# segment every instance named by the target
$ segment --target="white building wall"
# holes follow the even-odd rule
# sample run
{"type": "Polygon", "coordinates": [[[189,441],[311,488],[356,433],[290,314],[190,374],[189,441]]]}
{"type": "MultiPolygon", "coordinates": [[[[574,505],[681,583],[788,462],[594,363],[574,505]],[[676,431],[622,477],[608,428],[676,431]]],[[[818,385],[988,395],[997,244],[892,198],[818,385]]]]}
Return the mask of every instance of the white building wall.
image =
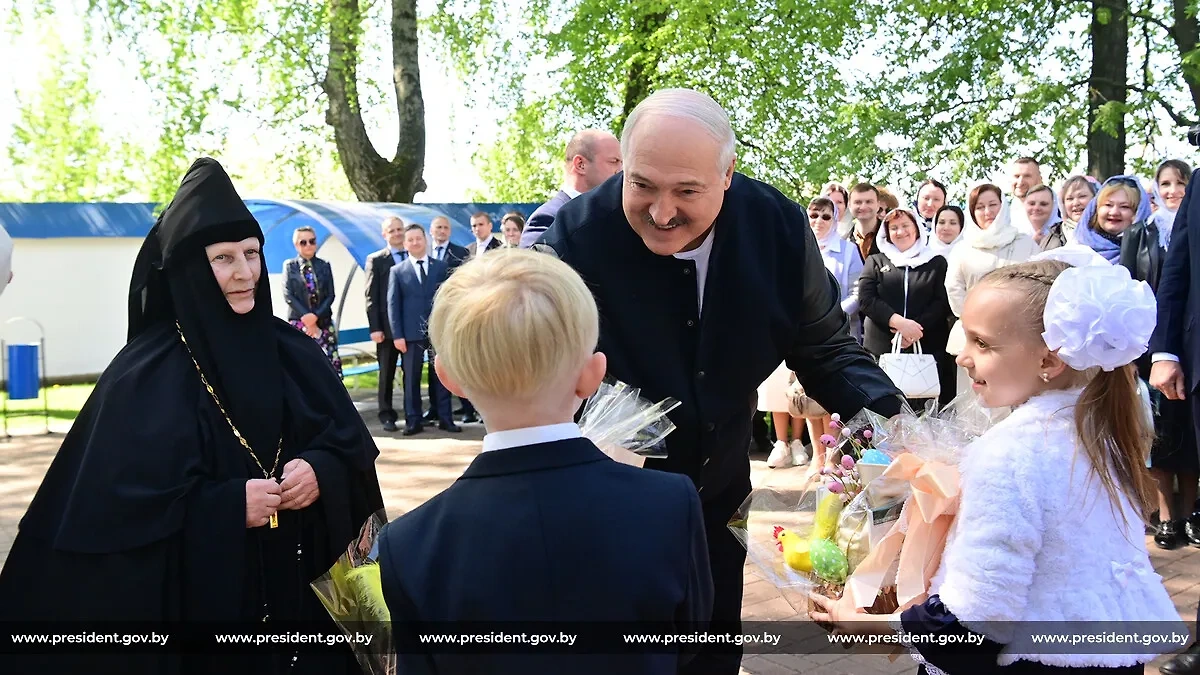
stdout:
{"type": "MultiPolygon", "coordinates": [[[[14,239],[13,281],[0,297],[0,338],[7,342],[37,342],[39,330],[30,323],[9,321],[17,317],[33,319],[44,327],[46,342],[46,376],[52,379],[95,376],[102,372],[125,343],[127,327],[127,298],[134,260],[143,241],[139,238],[87,238],[14,239]]],[[[357,266],[351,255],[339,242],[331,239],[320,248],[318,255],[332,263],[338,297],[334,303],[335,317],[346,276],[357,266]]],[[[366,326],[363,270],[357,269],[345,300],[343,328],[356,328],[366,326]]],[[[273,309],[278,316],[286,318],[286,306],[283,300],[281,265],[270,273],[273,309]]]]}

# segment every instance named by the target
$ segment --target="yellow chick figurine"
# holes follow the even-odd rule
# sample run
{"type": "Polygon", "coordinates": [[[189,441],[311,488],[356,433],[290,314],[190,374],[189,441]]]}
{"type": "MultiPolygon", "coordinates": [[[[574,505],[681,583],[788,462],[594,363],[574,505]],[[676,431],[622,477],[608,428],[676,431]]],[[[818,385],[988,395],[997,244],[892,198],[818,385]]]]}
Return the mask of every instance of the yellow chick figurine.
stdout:
{"type": "Polygon", "coordinates": [[[810,541],[799,536],[780,526],[775,526],[773,536],[778,541],[778,546],[783,555],[785,564],[795,570],[802,572],[812,572],[812,562],[810,556],[810,541]]]}

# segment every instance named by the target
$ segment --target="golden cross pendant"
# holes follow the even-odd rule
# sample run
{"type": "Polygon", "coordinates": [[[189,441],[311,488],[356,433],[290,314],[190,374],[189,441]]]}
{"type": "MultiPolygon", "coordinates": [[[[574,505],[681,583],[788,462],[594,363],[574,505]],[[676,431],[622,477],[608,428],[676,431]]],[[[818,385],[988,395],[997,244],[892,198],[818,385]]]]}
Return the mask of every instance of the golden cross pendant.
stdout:
{"type": "Polygon", "coordinates": [[[273,529],[278,528],[278,520],[277,513],[272,513],[269,518],[269,528],[273,529]]]}

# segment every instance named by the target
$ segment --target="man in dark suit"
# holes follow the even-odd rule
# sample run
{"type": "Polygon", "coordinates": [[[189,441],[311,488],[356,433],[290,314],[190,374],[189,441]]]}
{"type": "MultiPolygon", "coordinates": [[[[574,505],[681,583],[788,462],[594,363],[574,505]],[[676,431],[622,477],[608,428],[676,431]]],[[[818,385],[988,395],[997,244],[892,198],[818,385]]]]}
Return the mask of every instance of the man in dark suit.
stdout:
{"type": "MultiPolygon", "coordinates": [[[[430,258],[447,263],[448,275],[468,259],[469,254],[466,248],[455,244],[450,241],[451,225],[448,217],[439,215],[432,219],[430,225],[430,235],[431,241],[429,253],[430,258]]],[[[431,367],[428,376],[430,398],[430,409],[423,418],[424,422],[433,423],[438,421],[438,404],[434,397],[445,393],[437,379],[436,373],[431,367]]],[[[465,401],[463,411],[457,414],[465,414],[469,402],[465,401]]]]}
{"type": "MultiPolygon", "coordinates": [[[[1156,296],[1158,310],[1156,327],[1150,342],[1152,365],[1149,384],[1172,400],[1187,400],[1190,396],[1193,425],[1200,434],[1200,396],[1196,393],[1200,380],[1200,331],[1192,328],[1200,309],[1200,236],[1190,236],[1188,222],[1200,222],[1200,200],[1193,200],[1200,174],[1200,169],[1192,174],[1176,216],[1156,296]]],[[[1159,668],[1164,675],[1200,675],[1200,641],[1159,668]]],[[[1200,624],[1200,607],[1196,619],[1200,624]]],[[[1185,503],[1185,510],[1193,507],[1185,503]]]]}
{"type": "Polygon", "coordinates": [[[520,241],[520,248],[530,248],[553,222],[558,210],[570,200],[596,187],[621,170],[622,162],[619,142],[609,131],[596,129],[588,129],[576,133],[567,144],[565,153],[564,182],[563,188],[548,201],[536,209],[525,224],[520,241]]]}
{"type": "Polygon", "coordinates": [[[471,228],[476,240],[467,246],[468,259],[476,257],[479,253],[503,247],[503,243],[493,236],[491,216],[481,210],[471,216],[471,228]]]}
{"type": "Polygon", "coordinates": [[[394,380],[399,353],[394,346],[394,341],[388,317],[388,288],[391,268],[406,257],[404,250],[404,223],[400,218],[390,217],[382,222],[383,236],[387,243],[385,248],[368,256],[365,266],[366,276],[365,286],[366,298],[366,310],[371,339],[376,345],[379,374],[378,392],[379,418],[385,431],[396,431],[397,414],[394,409],[393,394],[394,380]]]}
{"type": "MultiPolygon", "coordinates": [[[[687,475],[697,486],[703,505],[715,594],[712,621],[739,632],[745,550],[726,526],[751,489],[748,447],[756,388],[784,360],[817,402],[848,419],[865,406],[890,417],[901,409],[900,392],[851,335],[835,280],[826,270],[804,209],[773,188],[734,172],[735,139],[725,111],[709,97],[697,91],[674,89],[654,93],[635,108],[621,133],[625,171],[562,207],[553,225],[533,248],[554,253],[578,271],[594,294],[602,317],[598,349],[608,356],[608,374],[639,389],[651,401],[673,397],[683,404],[669,415],[678,428],[666,438],[667,459],[646,461],[646,466],[687,475]]],[[[737,674],[741,655],[709,652],[694,661],[695,672],[737,674]]]]}
{"type": "MultiPolygon", "coordinates": [[[[447,264],[428,257],[426,233],[420,225],[414,224],[405,228],[404,245],[409,257],[404,262],[394,266],[390,272],[388,299],[388,312],[395,348],[401,354],[404,379],[406,426],[403,435],[410,436],[423,431],[422,418],[421,382],[425,356],[430,347],[427,330],[428,321],[436,291],[447,278],[447,264]]],[[[446,392],[433,393],[436,380],[430,380],[430,405],[436,404],[440,430],[460,433],[461,429],[452,421],[449,397],[446,392]]]]}

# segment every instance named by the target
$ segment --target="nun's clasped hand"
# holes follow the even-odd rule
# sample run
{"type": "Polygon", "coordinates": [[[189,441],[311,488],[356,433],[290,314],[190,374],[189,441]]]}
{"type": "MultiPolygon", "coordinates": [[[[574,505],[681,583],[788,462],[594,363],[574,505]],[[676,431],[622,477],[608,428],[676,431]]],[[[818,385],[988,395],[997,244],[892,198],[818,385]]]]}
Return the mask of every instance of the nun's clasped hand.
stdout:
{"type": "Polygon", "coordinates": [[[309,463],[302,459],[297,458],[292,460],[285,465],[283,471],[283,478],[280,484],[282,500],[279,506],[279,510],[299,510],[307,507],[317,500],[320,494],[317,478],[314,471],[309,463]]]}

